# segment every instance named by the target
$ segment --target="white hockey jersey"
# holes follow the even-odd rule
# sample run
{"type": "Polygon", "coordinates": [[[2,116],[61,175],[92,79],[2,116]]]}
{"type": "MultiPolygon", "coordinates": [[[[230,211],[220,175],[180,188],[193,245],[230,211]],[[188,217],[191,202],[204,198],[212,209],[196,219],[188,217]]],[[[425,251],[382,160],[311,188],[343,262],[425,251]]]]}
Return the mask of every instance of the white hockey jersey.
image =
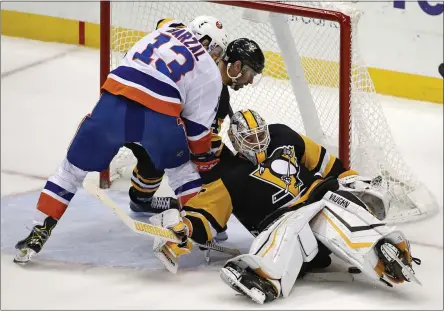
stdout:
{"type": "Polygon", "coordinates": [[[211,143],[211,125],[215,117],[222,86],[221,74],[213,59],[191,32],[181,21],[173,20],[142,38],[127,53],[118,67],[110,72],[102,88],[112,94],[124,96],[160,113],[181,118],[185,125],[191,152],[198,154],[209,151],[211,143]]]}

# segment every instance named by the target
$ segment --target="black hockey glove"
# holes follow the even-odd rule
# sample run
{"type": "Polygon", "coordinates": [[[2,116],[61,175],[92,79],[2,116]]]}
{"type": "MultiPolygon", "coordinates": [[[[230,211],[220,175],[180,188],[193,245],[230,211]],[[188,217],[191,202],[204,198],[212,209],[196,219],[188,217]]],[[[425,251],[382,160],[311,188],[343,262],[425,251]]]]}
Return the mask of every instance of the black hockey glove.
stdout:
{"type": "Polygon", "coordinates": [[[209,152],[208,153],[202,154],[197,155],[191,154],[191,161],[195,163],[197,167],[199,172],[207,172],[214,168],[220,160],[220,159],[216,157],[213,153],[209,152]]]}

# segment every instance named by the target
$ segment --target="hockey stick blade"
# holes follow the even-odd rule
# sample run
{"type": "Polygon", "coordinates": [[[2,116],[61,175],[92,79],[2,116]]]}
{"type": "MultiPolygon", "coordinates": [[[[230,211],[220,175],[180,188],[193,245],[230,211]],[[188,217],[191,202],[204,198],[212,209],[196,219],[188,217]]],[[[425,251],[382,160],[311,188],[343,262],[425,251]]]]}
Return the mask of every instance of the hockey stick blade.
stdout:
{"type": "MultiPolygon", "coordinates": [[[[85,190],[98,199],[104,205],[113,211],[115,215],[119,217],[131,230],[137,233],[147,235],[153,237],[159,237],[167,241],[175,243],[181,243],[182,241],[171,230],[133,219],[116,203],[108,196],[106,192],[90,181],[89,180],[84,182],[83,186],[85,190]]],[[[240,251],[237,249],[224,247],[213,242],[208,242],[205,244],[199,244],[192,241],[196,245],[205,248],[228,254],[234,256],[240,255],[240,251]]]]}

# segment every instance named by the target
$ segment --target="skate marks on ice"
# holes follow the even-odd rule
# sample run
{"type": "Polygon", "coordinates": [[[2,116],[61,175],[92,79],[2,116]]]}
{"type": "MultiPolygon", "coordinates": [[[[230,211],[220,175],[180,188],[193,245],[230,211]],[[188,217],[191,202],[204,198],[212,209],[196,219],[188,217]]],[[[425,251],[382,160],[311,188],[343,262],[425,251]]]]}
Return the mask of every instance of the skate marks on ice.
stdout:
{"type": "MultiPolygon", "coordinates": [[[[165,269],[152,252],[153,239],[133,232],[123,224],[121,220],[83,189],[80,188],[63,217],[60,221],[40,254],[36,255],[33,260],[47,260],[95,265],[158,269],[165,269]]],[[[19,195],[6,196],[1,198],[1,251],[5,253],[15,253],[14,247],[17,241],[25,237],[30,231],[26,228],[32,226],[32,220],[35,214],[35,207],[40,191],[36,191],[19,195]]],[[[233,216],[228,223],[228,230],[229,240],[223,244],[229,247],[237,247],[243,252],[248,252],[252,237],[233,216]]],[[[207,265],[203,252],[195,246],[191,254],[180,259],[180,267],[184,269],[207,265]]],[[[110,197],[127,210],[130,217],[148,222],[149,214],[139,215],[129,211],[129,199],[126,192],[114,191],[109,191],[110,197]]],[[[222,266],[229,256],[211,250],[210,255],[211,260],[210,265],[222,266]]]]}

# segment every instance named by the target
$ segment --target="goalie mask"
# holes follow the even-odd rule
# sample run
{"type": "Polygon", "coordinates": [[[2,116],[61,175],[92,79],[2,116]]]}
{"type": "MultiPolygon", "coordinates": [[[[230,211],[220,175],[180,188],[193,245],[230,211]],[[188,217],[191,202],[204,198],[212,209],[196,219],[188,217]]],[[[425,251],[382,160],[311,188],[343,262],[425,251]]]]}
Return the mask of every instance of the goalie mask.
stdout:
{"type": "Polygon", "coordinates": [[[210,16],[199,16],[192,20],[188,26],[191,31],[196,37],[199,41],[207,50],[214,60],[217,62],[224,54],[228,44],[228,37],[225,29],[220,21],[214,17],[210,16]]]}
{"type": "Polygon", "coordinates": [[[266,158],[266,152],[270,141],[270,137],[267,123],[262,118],[257,112],[249,109],[236,112],[232,117],[230,121],[230,125],[228,131],[228,135],[235,150],[254,164],[257,165],[263,162],[266,158]]]}

